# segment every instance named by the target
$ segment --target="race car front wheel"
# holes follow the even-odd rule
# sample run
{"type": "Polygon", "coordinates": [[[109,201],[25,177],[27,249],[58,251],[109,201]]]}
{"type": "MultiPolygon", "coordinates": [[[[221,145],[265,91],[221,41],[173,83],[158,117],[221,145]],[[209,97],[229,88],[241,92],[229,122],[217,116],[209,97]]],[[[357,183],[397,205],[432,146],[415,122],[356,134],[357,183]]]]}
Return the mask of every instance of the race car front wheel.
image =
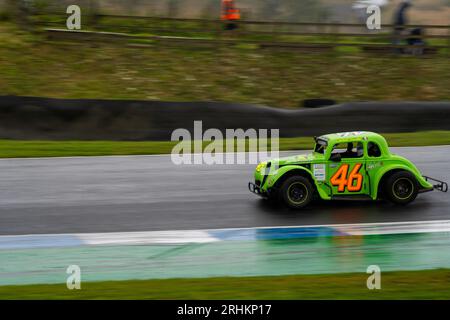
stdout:
{"type": "Polygon", "coordinates": [[[418,184],[416,179],[413,174],[406,171],[402,171],[392,174],[387,180],[385,186],[385,193],[390,201],[397,204],[405,205],[413,201],[416,197],[418,193],[418,184]]]}
{"type": "Polygon", "coordinates": [[[302,176],[294,176],[288,178],[283,183],[280,190],[282,200],[287,206],[291,208],[296,209],[302,208],[309,204],[312,199],[313,195],[313,187],[310,181],[306,178],[302,176]]]}

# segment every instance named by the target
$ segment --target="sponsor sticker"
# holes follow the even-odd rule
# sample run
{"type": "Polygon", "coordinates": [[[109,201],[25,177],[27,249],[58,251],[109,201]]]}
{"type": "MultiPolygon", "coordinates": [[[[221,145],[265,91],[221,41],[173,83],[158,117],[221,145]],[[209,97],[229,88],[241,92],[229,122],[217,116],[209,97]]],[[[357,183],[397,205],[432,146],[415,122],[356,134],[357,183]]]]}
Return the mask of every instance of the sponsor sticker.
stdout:
{"type": "Polygon", "coordinates": [[[325,164],[314,164],[313,167],[313,172],[314,176],[317,181],[325,181],[326,177],[326,173],[325,164]]]}
{"type": "Polygon", "coordinates": [[[364,132],[362,131],[355,131],[353,132],[344,132],[336,134],[338,135],[338,136],[343,138],[346,137],[358,136],[364,134],[364,132]]]}
{"type": "Polygon", "coordinates": [[[374,163],[368,163],[367,168],[369,170],[376,169],[374,168],[380,167],[382,166],[382,162],[376,162],[374,163]]]}

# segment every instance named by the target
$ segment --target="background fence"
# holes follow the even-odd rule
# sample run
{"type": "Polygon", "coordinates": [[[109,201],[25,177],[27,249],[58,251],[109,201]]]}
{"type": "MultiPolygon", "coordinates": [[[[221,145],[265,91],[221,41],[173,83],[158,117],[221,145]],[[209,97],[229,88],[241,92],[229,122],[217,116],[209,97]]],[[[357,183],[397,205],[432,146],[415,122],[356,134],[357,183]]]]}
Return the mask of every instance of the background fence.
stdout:
{"type": "Polygon", "coordinates": [[[254,44],[261,48],[279,48],[329,50],[338,47],[358,47],[364,50],[388,51],[400,45],[404,47],[407,39],[418,38],[426,41],[425,52],[450,51],[450,30],[448,17],[450,6],[448,0],[418,0],[414,1],[409,21],[427,21],[418,25],[406,26],[404,33],[393,38],[393,26],[385,23],[390,20],[399,3],[393,0],[382,10],[382,30],[368,31],[363,18],[352,7],[353,0],[238,0],[239,6],[243,13],[244,21],[240,21],[238,29],[225,32],[223,22],[214,18],[220,15],[220,0],[127,0],[101,0],[0,0],[0,12],[9,8],[10,13],[26,28],[31,29],[35,26],[48,32],[50,37],[83,40],[125,40],[133,44],[147,45],[155,42],[188,43],[199,45],[214,46],[241,43],[254,44]],[[83,32],[68,33],[65,27],[65,10],[68,4],[78,4],[82,9],[82,20],[83,32]],[[409,35],[409,31],[414,28],[421,28],[422,34],[413,36],[409,35]]]}
{"type": "Polygon", "coordinates": [[[405,32],[400,35],[393,36],[393,25],[382,25],[381,30],[368,30],[365,24],[345,23],[311,23],[293,22],[239,21],[237,30],[225,30],[223,21],[208,19],[192,19],[114,15],[98,14],[90,17],[82,22],[83,30],[79,32],[67,31],[65,25],[66,15],[52,15],[36,15],[34,22],[46,31],[53,38],[103,40],[112,40],[116,39],[125,40],[136,45],[149,45],[155,42],[190,43],[201,45],[214,45],[254,44],[261,48],[280,48],[329,50],[338,47],[358,47],[367,51],[375,51],[391,50],[397,48],[413,48],[405,43],[407,38],[423,39],[427,45],[421,46],[413,46],[423,48],[427,52],[434,53],[441,49],[450,51],[450,25],[411,25],[405,26],[405,32]],[[418,27],[424,32],[420,35],[411,36],[408,31],[418,27]],[[392,44],[396,38],[401,44],[392,44]]]}

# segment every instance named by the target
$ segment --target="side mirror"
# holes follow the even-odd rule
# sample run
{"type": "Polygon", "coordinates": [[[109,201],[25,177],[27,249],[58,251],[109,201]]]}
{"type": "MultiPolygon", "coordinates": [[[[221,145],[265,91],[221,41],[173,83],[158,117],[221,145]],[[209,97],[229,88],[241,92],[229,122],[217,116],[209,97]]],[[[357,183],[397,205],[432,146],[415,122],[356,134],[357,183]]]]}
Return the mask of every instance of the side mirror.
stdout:
{"type": "Polygon", "coordinates": [[[330,160],[334,162],[340,162],[341,160],[341,154],[337,153],[334,153],[336,154],[332,154],[330,157],[330,160]]]}

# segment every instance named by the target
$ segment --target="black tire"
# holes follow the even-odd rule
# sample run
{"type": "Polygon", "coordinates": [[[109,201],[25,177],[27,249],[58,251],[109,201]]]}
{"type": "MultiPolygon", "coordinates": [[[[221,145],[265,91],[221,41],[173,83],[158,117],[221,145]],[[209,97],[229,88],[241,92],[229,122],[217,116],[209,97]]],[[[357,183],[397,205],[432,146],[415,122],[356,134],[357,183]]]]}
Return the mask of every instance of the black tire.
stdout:
{"type": "Polygon", "coordinates": [[[412,173],[405,171],[400,171],[391,175],[386,181],[384,187],[384,192],[388,200],[395,204],[405,205],[413,201],[417,197],[418,191],[418,184],[416,179],[412,173]]]}
{"type": "Polygon", "coordinates": [[[293,176],[286,179],[282,184],[280,190],[280,196],[285,205],[293,209],[297,209],[302,208],[308,205],[311,201],[313,197],[314,188],[310,181],[306,178],[301,176],[293,176]]]}

